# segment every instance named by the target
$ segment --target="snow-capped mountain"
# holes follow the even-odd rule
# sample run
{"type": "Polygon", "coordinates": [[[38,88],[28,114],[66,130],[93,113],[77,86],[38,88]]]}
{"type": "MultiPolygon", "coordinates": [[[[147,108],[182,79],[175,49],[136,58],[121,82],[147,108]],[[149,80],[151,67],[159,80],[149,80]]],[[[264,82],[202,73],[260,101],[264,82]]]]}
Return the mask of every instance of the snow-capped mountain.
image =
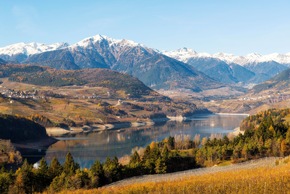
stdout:
{"type": "Polygon", "coordinates": [[[99,43],[105,40],[109,45],[110,47],[115,46],[126,47],[124,46],[133,47],[140,46],[145,47],[144,45],[137,43],[134,42],[134,41],[123,39],[115,39],[108,37],[104,35],[99,35],[99,34],[88,38],[86,38],[68,47],[72,50],[82,47],[84,48],[84,47],[88,48],[89,47],[93,48],[96,43],[99,43]]]}
{"type": "Polygon", "coordinates": [[[162,53],[168,56],[176,59],[186,63],[189,59],[194,58],[211,58],[212,56],[210,54],[206,53],[198,53],[195,51],[191,49],[185,47],[180,49],[179,49],[175,51],[163,51],[162,53]]]}
{"type": "Polygon", "coordinates": [[[14,44],[4,47],[0,48],[0,57],[4,59],[5,60],[10,61],[23,62],[27,57],[31,55],[48,51],[56,50],[65,48],[69,46],[68,43],[59,43],[51,44],[47,45],[47,44],[33,42],[31,43],[25,43],[21,42],[23,43],[18,43],[14,44]]]}
{"type": "Polygon", "coordinates": [[[290,67],[290,53],[284,54],[277,54],[277,53],[266,55],[261,55],[256,53],[252,53],[245,56],[237,56],[232,54],[224,53],[209,54],[207,53],[198,53],[191,49],[186,48],[182,48],[175,51],[164,51],[163,53],[168,56],[192,65],[200,71],[213,78],[224,83],[235,83],[239,82],[250,83],[258,83],[266,80],[276,75],[282,71],[290,67]]]}
{"type": "Polygon", "coordinates": [[[253,53],[245,56],[237,56],[232,54],[222,53],[211,54],[205,53],[199,53],[191,49],[185,48],[179,49],[175,51],[161,52],[130,40],[120,39],[114,39],[100,34],[84,39],[70,46],[66,43],[59,43],[48,45],[37,43],[20,43],[0,48],[0,58],[9,63],[25,63],[49,66],[59,69],[106,68],[129,74],[138,78],[146,84],[154,88],[184,88],[199,91],[211,87],[221,86],[220,82],[228,84],[239,83],[258,83],[274,76],[278,73],[286,69],[290,64],[290,53],[284,54],[279,54],[261,55],[253,53]]]}
{"type": "Polygon", "coordinates": [[[156,89],[185,89],[195,91],[200,91],[205,89],[221,87],[222,84],[210,78],[189,65],[177,60],[164,55],[158,52],[154,49],[149,48],[141,44],[128,40],[122,39],[122,40],[110,38],[102,35],[98,35],[87,38],[68,47],[63,49],[44,52],[32,55],[25,61],[25,63],[49,66],[59,69],[72,69],[95,68],[106,68],[129,74],[143,81],[146,85],[156,89]]]}
{"type": "Polygon", "coordinates": [[[283,54],[275,53],[270,54],[266,55],[262,55],[255,53],[251,53],[247,55],[243,56],[239,56],[227,53],[223,53],[221,52],[213,54],[205,53],[199,53],[191,49],[185,48],[181,48],[183,49],[178,49],[175,51],[163,51],[162,53],[166,55],[182,61],[186,62],[191,58],[204,58],[206,57],[219,59],[226,62],[227,63],[233,63],[238,64],[243,66],[252,63],[258,63],[274,61],[281,64],[288,65],[290,66],[290,53],[283,54]]]}

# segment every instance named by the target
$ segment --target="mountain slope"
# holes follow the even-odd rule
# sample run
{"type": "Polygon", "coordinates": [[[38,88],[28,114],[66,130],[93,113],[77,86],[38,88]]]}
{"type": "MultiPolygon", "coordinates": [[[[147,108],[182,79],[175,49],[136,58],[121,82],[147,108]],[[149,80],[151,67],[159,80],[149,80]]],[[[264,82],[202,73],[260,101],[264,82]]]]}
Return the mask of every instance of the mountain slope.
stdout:
{"type": "Polygon", "coordinates": [[[247,83],[255,77],[255,73],[249,70],[248,69],[236,64],[230,64],[230,66],[232,70],[233,74],[232,73],[233,77],[234,77],[240,82],[247,83]]]}
{"type": "Polygon", "coordinates": [[[233,72],[229,65],[222,61],[210,58],[191,58],[186,62],[196,68],[198,70],[204,73],[210,77],[223,83],[234,83],[238,82],[237,77],[236,79],[233,75],[233,72]]]}
{"type": "Polygon", "coordinates": [[[290,69],[288,69],[280,73],[271,79],[261,84],[257,85],[253,88],[253,91],[256,93],[267,90],[276,91],[282,92],[283,90],[288,89],[290,88],[290,69]]]}
{"type": "Polygon", "coordinates": [[[7,62],[0,58],[0,65],[6,64],[7,62]]]}
{"type": "Polygon", "coordinates": [[[147,85],[155,89],[188,89],[196,92],[210,88],[217,88],[222,86],[221,84],[201,73],[192,67],[184,63],[168,57],[142,45],[128,40],[117,40],[105,36],[97,35],[96,36],[85,39],[65,49],[46,52],[30,56],[25,62],[30,64],[47,65],[59,69],[73,69],[96,68],[107,68],[126,73],[138,78],[147,85]]]}
{"type": "Polygon", "coordinates": [[[243,66],[250,70],[256,74],[256,77],[258,77],[258,75],[261,75],[265,77],[261,79],[258,81],[261,82],[271,78],[281,72],[289,68],[284,65],[278,63],[274,61],[267,61],[269,62],[249,63],[243,66]]]}
{"type": "Polygon", "coordinates": [[[249,70],[239,65],[235,64],[228,64],[224,61],[217,58],[212,57],[210,54],[204,53],[198,53],[194,51],[191,49],[184,48],[182,49],[178,49],[177,51],[165,52],[163,53],[178,60],[180,60],[191,65],[200,71],[212,78],[223,83],[232,84],[230,83],[244,82],[252,78],[255,74],[249,70]]]}

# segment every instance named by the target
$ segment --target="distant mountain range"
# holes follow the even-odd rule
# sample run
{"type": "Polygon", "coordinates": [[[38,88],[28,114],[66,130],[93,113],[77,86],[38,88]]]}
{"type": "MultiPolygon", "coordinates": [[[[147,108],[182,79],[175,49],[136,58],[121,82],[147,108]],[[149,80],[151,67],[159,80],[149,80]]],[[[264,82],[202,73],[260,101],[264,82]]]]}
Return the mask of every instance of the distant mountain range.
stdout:
{"type": "MultiPolygon", "coordinates": [[[[117,40],[105,36],[97,35],[86,39],[85,39],[73,45],[64,47],[65,44],[54,44],[56,45],[62,45],[42,52],[35,53],[35,51],[41,50],[36,48],[33,52],[19,53],[24,55],[28,58],[17,62],[23,63],[49,66],[58,69],[70,69],[72,70],[88,68],[106,68],[129,74],[139,79],[147,85],[155,89],[184,89],[196,92],[208,89],[218,88],[224,85],[220,83],[200,72],[190,65],[164,55],[152,49],[129,40],[117,40]]],[[[23,51],[30,51],[21,44],[21,48],[14,50],[23,51]]],[[[12,51],[11,57],[15,58],[16,52],[12,51]]],[[[9,59],[2,56],[0,51],[0,58],[9,59]]],[[[7,56],[9,52],[5,52],[7,56]]]]}
{"type": "Polygon", "coordinates": [[[237,83],[248,84],[257,84],[269,79],[290,67],[290,53],[284,54],[280,54],[260,55],[255,53],[244,56],[236,56],[231,54],[221,53],[214,54],[202,53],[198,53],[190,49],[185,48],[175,51],[161,52],[132,41],[123,39],[119,40],[100,35],[96,35],[85,39],[72,45],[65,43],[57,43],[49,45],[38,43],[20,43],[0,48],[0,64],[11,63],[23,63],[36,65],[49,66],[57,69],[74,70],[89,68],[103,68],[115,70],[119,72],[126,73],[138,78],[148,86],[154,89],[162,89],[169,90],[182,89],[197,92],[209,89],[214,89],[223,87],[229,84],[233,85],[237,83]]]}
{"type": "Polygon", "coordinates": [[[268,55],[261,55],[253,53],[245,56],[236,56],[231,54],[221,53],[213,54],[213,55],[206,53],[198,53],[191,49],[184,48],[174,51],[165,51],[162,53],[171,57],[189,64],[195,67],[200,71],[213,78],[221,82],[226,83],[235,83],[242,82],[247,84],[252,83],[260,83],[271,78],[286,69],[290,67],[290,53],[284,54],[278,54],[276,53],[268,55]]]}
{"type": "Polygon", "coordinates": [[[182,48],[175,51],[164,51],[163,53],[169,56],[171,56],[179,60],[185,62],[189,60],[187,59],[194,58],[215,58],[224,61],[229,64],[233,63],[238,64],[242,66],[244,66],[248,64],[256,63],[269,62],[274,61],[281,64],[288,66],[290,66],[290,52],[285,54],[281,54],[275,53],[267,55],[261,55],[256,53],[252,53],[245,56],[237,56],[232,54],[224,53],[209,54],[207,53],[199,53],[191,49],[187,48],[182,48]]]}

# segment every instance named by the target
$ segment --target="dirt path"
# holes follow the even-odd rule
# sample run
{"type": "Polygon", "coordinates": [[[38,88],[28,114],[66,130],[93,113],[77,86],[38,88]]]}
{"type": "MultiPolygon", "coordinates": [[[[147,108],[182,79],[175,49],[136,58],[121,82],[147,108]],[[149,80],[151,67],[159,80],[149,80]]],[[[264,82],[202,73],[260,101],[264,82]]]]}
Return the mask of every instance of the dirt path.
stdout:
{"type": "Polygon", "coordinates": [[[217,166],[206,168],[201,168],[190,170],[172,173],[157,175],[147,175],[136,177],[134,177],[116,182],[109,185],[103,187],[110,187],[127,185],[137,183],[154,182],[173,181],[177,181],[185,178],[191,176],[196,176],[215,173],[220,172],[232,171],[246,169],[251,169],[259,167],[266,167],[275,166],[275,161],[279,158],[275,157],[271,157],[267,158],[264,158],[256,160],[249,161],[237,164],[234,164],[226,166],[217,166]]]}

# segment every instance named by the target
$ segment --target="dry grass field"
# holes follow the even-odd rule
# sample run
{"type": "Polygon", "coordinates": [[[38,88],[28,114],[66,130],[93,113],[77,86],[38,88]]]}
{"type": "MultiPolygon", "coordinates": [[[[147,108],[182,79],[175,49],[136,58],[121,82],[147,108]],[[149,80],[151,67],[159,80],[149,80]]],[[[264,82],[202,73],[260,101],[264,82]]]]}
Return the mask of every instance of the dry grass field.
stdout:
{"type": "Polygon", "coordinates": [[[268,193],[289,193],[290,189],[290,167],[289,158],[280,159],[271,158],[249,163],[239,164],[226,167],[218,167],[206,168],[200,171],[185,172],[181,172],[167,175],[156,175],[146,178],[140,178],[143,180],[134,182],[134,178],[131,178],[131,182],[124,183],[118,183],[102,188],[91,190],[63,191],[62,193],[82,194],[91,193],[119,193],[123,194],[128,193],[134,193],[138,194],[147,193],[209,193],[268,193]],[[158,178],[158,176],[167,176],[167,179],[158,178]]]}

